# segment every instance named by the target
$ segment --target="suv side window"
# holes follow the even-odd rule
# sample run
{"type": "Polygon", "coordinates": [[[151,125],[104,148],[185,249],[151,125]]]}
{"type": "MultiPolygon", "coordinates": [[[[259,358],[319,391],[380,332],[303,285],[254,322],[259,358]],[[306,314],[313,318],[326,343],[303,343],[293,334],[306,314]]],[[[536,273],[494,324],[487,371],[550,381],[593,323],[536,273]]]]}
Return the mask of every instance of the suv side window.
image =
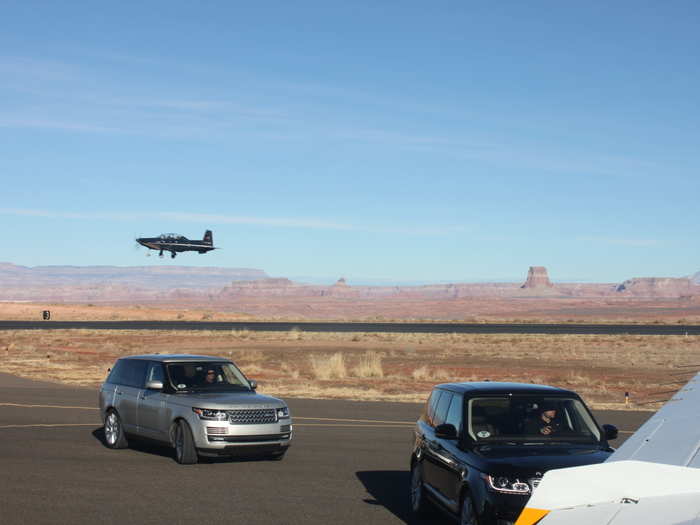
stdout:
{"type": "Polygon", "coordinates": [[[435,413],[442,391],[438,389],[434,389],[428,401],[427,416],[427,424],[433,425],[435,413]]]}
{"type": "Polygon", "coordinates": [[[461,395],[457,394],[453,394],[445,422],[454,426],[457,431],[457,435],[459,436],[462,434],[461,429],[463,409],[463,399],[461,395]]]}
{"type": "Polygon", "coordinates": [[[126,366],[125,361],[121,359],[117,360],[114,366],[108,376],[106,382],[114,384],[124,384],[123,377],[126,366]]]}
{"type": "Polygon", "coordinates": [[[148,369],[146,375],[146,382],[151,381],[162,381],[165,385],[165,377],[162,363],[156,362],[149,362],[148,369]]]}
{"type": "Polygon", "coordinates": [[[122,376],[123,380],[121,384],[137,388],[143,388],[146,369],[148,362],[143,360],[132,359],[123,361],[126,367],[122,376]]]}
{"type": "Polygon", "coordinates": [[[433,420],[433,425],[436,426],[440,425],[446,422],[448,411],[452,397],[452,393],[443,390],[442,395],[441,395],[436,409],[433,420]]]}

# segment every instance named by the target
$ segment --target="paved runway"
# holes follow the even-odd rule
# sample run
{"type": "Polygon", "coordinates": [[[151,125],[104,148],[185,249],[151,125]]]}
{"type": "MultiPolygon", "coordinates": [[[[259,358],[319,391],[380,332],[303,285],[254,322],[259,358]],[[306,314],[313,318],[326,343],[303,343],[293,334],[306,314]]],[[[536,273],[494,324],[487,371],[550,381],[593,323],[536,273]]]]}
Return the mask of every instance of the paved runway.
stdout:
{"type": "MultiPolygon", "coordinates": [[[[35,524],[181,524],[204,523],[287,524],[376,524],[409,523],[406,495],[408,480],[407,464],[412,438],[412,426],[422,407],[414,404],[288,399],[294,418],[295,438],[291,449],[283,461],[216,460],[192,466],[177,465],[169,449],[140,445],[124,450],[111,450],[102,445],[96,389],[83,389],[33,382],[0,373],[0,523],[4,525],[35,524]]],[[[599,423],[614,423],[622,430],[619,444],[650,416],[650,412],[610,411],[596,413],[599,423]]]]}
{"type": "Polygon", "coordinates": [[[700,325],[622,324],[528,324],[466,323],[407,323],[323,322],[202,322],[178,321],[6,321],[0,321],[0,330],[54,329],[129,330],[239,330],[262,331],[283,331],[298,330],[310,332],[340,332],[429,333],[530,334],[600,334],[604,335],[621,334],[650,335],[700,335],[700,325]]]}

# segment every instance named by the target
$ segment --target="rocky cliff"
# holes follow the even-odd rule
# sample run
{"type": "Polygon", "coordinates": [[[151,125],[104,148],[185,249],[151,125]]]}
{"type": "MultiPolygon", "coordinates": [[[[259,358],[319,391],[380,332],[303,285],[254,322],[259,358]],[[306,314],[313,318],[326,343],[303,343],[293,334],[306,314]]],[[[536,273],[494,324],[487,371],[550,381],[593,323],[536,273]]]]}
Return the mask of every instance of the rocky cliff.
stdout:
{"type": "Polygon", "coordinates": [[[267,277],[264,271],[255,269],[206,267],[166,266],[132,267],[102,266],[44,266],[30,267],[20,266],[9,263],[0,263],[0,300],[83,301],[124,300],[132,299],[137,301],[161,298],[176,290],[187,290],[191,293],[219,291],[233,280],[258,279],[267,277]]]}
{"type": "Polygon", "coordinates": [[[529,269],[526,282],[520,287],[525,289],[532,288],[542,288],[553,287],[553,284],[550,282],[546,268],[541,266],[531,266],[529,269]]]}
{"type": "Polygon", "coordinates": [[[668,278],[651,277],[647,278],[635,278],[627,280],[617,286],[616,291],[621,294],[642,297],[679,297],[696,295],[700,295],[700,285],[695,284],[688,278],[668,278]]]}
{"type": "Polygon", "coordinates": [[[130,267],[108,266],[42,266],[30,267],[20,266],[9,263],[0,263],[0,287],[11,285],[27,285],[70,286],[108,283],[113,284],[125,284],[130,286],[167,289],[174,287],[186,288],[221,287],[227,285],[233,280],[254,280],[268,277],[265,272],[257,269],[238,268],[202,267],[176,266],[144,266],[130,267]]]}
{"type": "Polygon", "coordinates": [[[237,304],[248,297],[253,302],[267,298],[293,301],[297,298],[319,298],[313,301],[335,301],[348,305],[386,302],[437,301],[477,301],[491,299],[546,299],[550,300],[589,298],[671,298],[700,297],[700,284],[695,284],[691,278],[634,278],[619,284],[571,283],[551,283],[545,267],[530,267],[526,283],[461,283],[414,286],[354,286],[342,277],[332,285],[314,285],[295,282],[285,278],[270,278],[261,270],[252,269],[178,266],[124,267],[106,266],[92,267],[59,266],[27,267],[0,262],[0,301],[146,303],[175,303],[179,304],[216,303],[223,305],[237,304]]]}

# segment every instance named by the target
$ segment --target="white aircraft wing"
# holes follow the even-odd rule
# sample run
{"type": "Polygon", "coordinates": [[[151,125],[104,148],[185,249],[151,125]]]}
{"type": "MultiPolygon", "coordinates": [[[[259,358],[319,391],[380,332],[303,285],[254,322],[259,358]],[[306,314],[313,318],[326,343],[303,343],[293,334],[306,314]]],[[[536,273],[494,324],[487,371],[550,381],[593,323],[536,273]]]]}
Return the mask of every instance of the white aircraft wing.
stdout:
{"type": "Polygon", "coordinates": [[[698,374],[681,389],[653,416],[614,453],[610,456],[606,462],[629,460],[647,461],[672,465],[700,468],[700,374],[698,374]]]}
{"type": "Polygon", "coordinates": [[[697,494],[678,494],[669,496],[645,498],[637,504],[613,503],[605,503],[568,510],[557,510],[538,523],[549,525],[568,525],[577,524],[600,525],[637,525],[647,523],[652,519],[654,523],[669,525],[700,525],[700,508],[697,494]]]}
{"type": "Polygon", "coordinates": [[[602,464],[547,471],[515,525],[700,525],[700,374],[698,374],[687,384],[602,464]]]}

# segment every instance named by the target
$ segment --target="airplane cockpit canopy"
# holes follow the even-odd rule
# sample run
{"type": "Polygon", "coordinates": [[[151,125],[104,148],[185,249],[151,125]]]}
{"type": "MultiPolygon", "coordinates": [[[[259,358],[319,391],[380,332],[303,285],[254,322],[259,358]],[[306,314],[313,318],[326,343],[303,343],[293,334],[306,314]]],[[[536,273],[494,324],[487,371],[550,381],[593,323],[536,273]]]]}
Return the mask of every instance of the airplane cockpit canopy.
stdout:
{"type": "Polygon", "coordinates": [[[162,234],[160,235],[160,239],[165,240],[178,240],[185,239],[185,237],[179,234],[172,233],[168,233],[166,234],[162,234]]]}

